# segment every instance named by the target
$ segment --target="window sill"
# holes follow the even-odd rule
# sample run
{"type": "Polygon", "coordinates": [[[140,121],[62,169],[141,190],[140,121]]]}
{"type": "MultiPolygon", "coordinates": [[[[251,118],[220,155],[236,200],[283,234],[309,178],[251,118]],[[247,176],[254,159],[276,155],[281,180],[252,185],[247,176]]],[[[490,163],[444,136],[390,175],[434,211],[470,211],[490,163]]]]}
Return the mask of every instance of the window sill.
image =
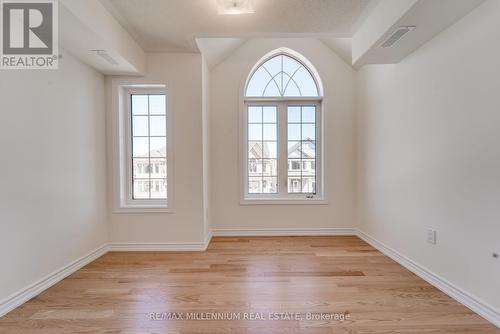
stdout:
{"type": "Polygon", "coordinates": [[[286,199],[280,198],[282,199],[270,198],[249,198],[240,200],[240,205],[327,205],[328,201],[320,198],[316,199],[286,199]]]}

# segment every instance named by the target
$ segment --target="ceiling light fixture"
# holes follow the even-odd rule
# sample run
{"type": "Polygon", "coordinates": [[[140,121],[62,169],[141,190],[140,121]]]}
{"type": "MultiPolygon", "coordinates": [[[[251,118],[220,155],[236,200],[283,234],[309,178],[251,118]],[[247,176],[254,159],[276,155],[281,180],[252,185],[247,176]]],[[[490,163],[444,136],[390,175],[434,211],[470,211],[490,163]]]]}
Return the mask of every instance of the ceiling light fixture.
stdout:
{"type": "Polygon", "coordinates": [[[249,14],[254,13],[254,0],[216,0],[218,11],[219,14],[224,15],[249,14]]]}

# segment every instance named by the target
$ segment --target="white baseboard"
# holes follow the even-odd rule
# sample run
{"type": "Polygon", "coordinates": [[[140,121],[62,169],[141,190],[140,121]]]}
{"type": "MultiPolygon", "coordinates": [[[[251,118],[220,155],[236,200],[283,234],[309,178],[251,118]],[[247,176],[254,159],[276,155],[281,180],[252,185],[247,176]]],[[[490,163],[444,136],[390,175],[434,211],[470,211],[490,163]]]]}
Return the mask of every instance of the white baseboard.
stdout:
{"type": "Polygon", "coordinates": [[[211,231],[205,238],[204,242],[186,242],[178,243],[174,242],[162,243],[109,243],[109,251],[180,251],[205,251],[210,243],[212,236],[211,231]]]}
{"type": "Polygon", "coordinates": [[[213,236],[213,233],[210,229],[205,237],[204,248],[205,251],[207,249],[211,241],[213,236]]]}
{"type": "Polygon", "coordinates": [[[150,251],[177,251],[181,252],[190,251],[204,251],[206,248],[204,242],[194,243],[111,243],[109,246],[109,250],[115,252],[127,252],[150,251]]]}
{"type": "Polygon", "coordinates": [[[108,252],[108,246],[105,244],[86,255],[53,272],[36,282],[28,286],[6,298],[0,301],[0,317],[6,314],[52,286],[73,273],[108,252]]]}
{"type": "Polygon", "coordinates": [[[392,259],[446,294],[500,328],[500,311],[485,302],[453,284],[395,250],[367,234],[360,230],[358,230],[358,236],[363,240],[384,254],[392,259]]]}
{"type": "Polygon", "coordinates": [[[269,229],[216,229],[212,230],[213,236],[232,236],[236,237],[241,236],[297,236],[335,236],[348,235],[350,236],[357,235],[357,230],[353,228],[281,228],[269,229]]]}

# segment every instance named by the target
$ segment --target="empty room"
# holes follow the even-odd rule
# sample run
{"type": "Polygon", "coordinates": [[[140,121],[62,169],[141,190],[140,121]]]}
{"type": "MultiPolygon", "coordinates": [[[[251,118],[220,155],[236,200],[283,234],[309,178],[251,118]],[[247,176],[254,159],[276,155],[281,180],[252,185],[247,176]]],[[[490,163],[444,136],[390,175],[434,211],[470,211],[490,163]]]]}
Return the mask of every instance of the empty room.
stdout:
{"type": "Polygon", "coordinates": [[[427,333],[500,334],[500,0],[0,0],[0,334],[114,333],[118,334],[189,333],[303,333],[308,334],[427,333]]]}

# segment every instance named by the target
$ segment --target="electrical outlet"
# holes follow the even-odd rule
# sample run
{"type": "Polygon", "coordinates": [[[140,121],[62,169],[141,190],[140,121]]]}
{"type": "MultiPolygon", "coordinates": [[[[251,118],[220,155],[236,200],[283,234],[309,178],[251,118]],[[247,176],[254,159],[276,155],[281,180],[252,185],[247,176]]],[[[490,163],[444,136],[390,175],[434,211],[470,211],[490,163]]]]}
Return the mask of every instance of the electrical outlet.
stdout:
{"type": "Polygon", "coordinates": [[[428,228],[430,229],[427,229],[427,243],[435,245],[436,243],[436,230],[432,229],[428,228]]]}

